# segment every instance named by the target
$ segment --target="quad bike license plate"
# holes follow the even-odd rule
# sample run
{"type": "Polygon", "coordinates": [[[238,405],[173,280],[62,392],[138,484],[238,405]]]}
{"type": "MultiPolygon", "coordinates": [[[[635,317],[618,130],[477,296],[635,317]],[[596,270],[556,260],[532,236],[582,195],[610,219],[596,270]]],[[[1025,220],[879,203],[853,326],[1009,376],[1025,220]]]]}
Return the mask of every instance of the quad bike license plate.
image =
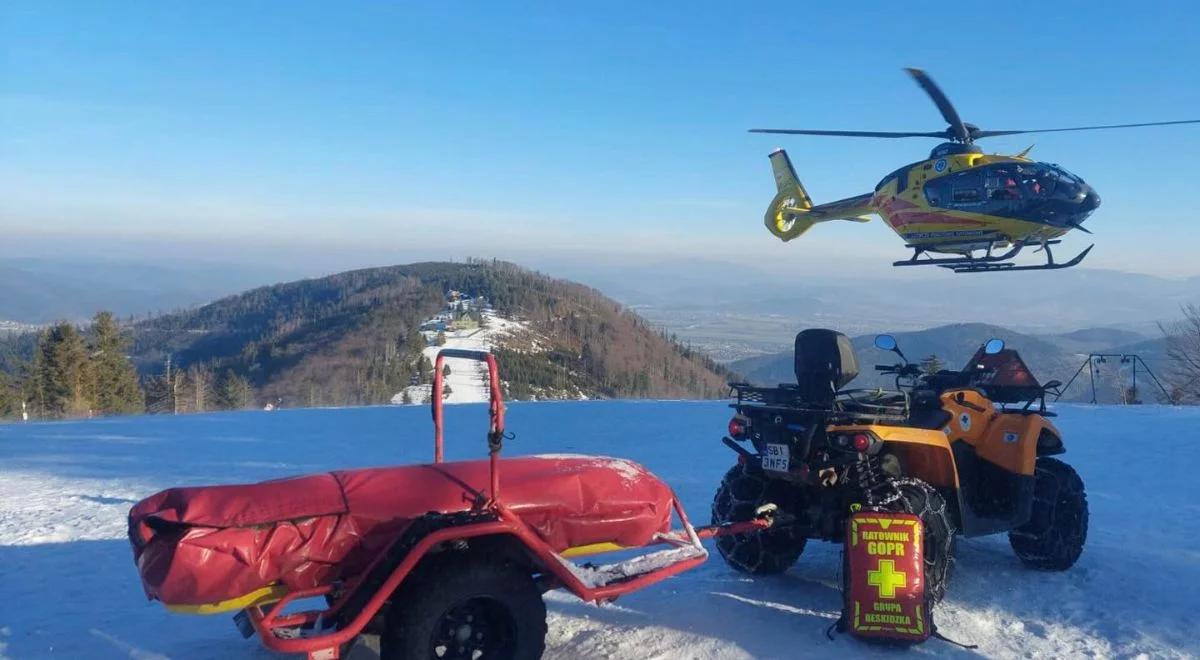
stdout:
{"type": "Polygon", "coordinates": [[[782,444],[766,444],[766,451],[762,457],[762,469],[767,470],[780,471],[785,472],[789,471],[790,457],[790,451],[788,445],[782,444]]]}

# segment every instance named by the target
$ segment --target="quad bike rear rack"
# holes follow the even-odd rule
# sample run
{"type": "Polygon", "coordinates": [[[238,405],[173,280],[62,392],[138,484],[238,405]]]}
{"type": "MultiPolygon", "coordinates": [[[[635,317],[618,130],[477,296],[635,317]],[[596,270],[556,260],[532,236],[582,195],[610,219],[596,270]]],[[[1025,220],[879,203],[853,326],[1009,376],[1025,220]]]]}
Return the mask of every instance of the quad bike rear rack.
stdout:
{"type": "Polygon", "coordinates": [[[309,660],[338,660],[429,552],[443,545],[488,536],[507,536],[519,543],[536,563],[546,589],[564,588],[588,603],[605,603],[696,567],[708,558],[701,539],[730,534],[745,534],[771,527],[772,519],[765,515],[750,521],[694,528],[676,497],[672,494],[674,513],[680,528],[656,535],[645,548],[660,545],[670,546],[618,562],[599,566],[578,566],[568,558],[630,548],[588,547],[557,553],[526,523],[506,506],[502,500],[499,457],[505,437],[504,408],[497,363],[492,353],[474,350],[442,349],[436,357],[432,395],[432,413],[435,431],[434,463],[443,463],[443,431],[442,372],[447,357],[483,361],[488,369],[490,489],[471,511],[447,516],[444,526],[429,532],[404,551],[397,564],[388,568],[389,552],[384,552],[353,581],[287,592],[280,597],[279,592],[240,611],[234,619],[245,638],[257,634],[265,647],[277,652],[305,654],[309,660]],[[287,609],[299,600],[325,597],[328,607],[287,613],[287,609]],[[386,575],[381,582],[372,576],[386,575]]]}
{"type": "Polygon", "coordinates": [[[729,407],[736,409],[745,406],[752,406],[764,410],[776,410],[791,413],[808,413],[820,418],[825,423],[847,423],[867,421],[904,421],[910,417],[910,399],[903,391],[878,388],[850,389],[839,391],[834,399],[825,405],[819,405],[805,399],[794,385],[782,384],[777,387],[759,387],[743,382],[729,382],[729,386],[736,399],[729,407]],[[880,403],[871,402],[867,397],[891,397],[891,401],[880,403]]]}

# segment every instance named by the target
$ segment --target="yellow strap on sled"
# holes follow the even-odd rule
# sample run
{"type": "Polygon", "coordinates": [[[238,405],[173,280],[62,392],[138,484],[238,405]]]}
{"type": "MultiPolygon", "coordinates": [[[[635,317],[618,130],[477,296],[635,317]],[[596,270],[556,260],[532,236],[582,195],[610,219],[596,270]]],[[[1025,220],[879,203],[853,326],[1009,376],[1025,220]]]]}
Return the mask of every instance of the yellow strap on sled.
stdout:
{"type": "Polygon", "coordinates": [[[196,605],[184,604],[166,604],[165,608],[174,613],[207,615],[239,610],[274,602],[282,599],[287,593],[287,588],[281,585],[271,585],[256,590],[235,598],[216,602],[196,605]]]}
{"type": "Polygon", "coordinates": [[[560,553],[562,557],[567,558],[597,554],[622,550],[627,548],[612,542],[602,542],[568,548],[560,553]]]}

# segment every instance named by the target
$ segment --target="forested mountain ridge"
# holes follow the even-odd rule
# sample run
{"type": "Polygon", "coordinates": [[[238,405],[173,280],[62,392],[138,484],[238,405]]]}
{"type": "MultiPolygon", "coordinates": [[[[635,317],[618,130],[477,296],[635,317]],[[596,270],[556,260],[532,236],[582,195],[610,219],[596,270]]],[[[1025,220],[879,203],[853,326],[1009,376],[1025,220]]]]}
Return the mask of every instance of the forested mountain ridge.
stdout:
{"type": "MultiPolygon", "coordinates": [[[[257,391],[259,402],[280,402],[284,405],[342,405],[383,403],[413,382],[429,382],[429,365],[419,355],[427,342],[419,331],[422,322],[442,309],[451,290],[488,300],[499,315],[524,320],[536,339],[517,337],[496,347],[508,396],[515,398],[549,398],[580,395],[596,398],[710,398],[724,395],[727,376],[720,366],[648,327],[642,319],[594,289],[501,262],[472,261],[467,263],[433,262],[357,270],[320,278],[262,287],[196,308],[139,322],[132,327],[134,361],[144,375],[162,380],[158,387],[177,390],[177,384],[164,380],[169,365],[175,376],[191,374],[203,387],[228,378],[243,379],[257,391]]],[[[146,399],[157,400],[151,385],[146,399]]]]}

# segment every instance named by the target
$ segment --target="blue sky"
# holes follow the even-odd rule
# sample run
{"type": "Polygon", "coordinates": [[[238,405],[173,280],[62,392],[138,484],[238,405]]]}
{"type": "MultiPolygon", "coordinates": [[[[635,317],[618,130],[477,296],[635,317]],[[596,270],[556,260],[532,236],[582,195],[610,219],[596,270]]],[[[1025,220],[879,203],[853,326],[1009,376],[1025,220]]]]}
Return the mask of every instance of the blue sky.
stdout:
{"type": "MultiPolygon", "coordinates": [[[[1200,118],[1200,58],[1194,51],[1200,20],[1197,3],[826,3],[599,3],[93,3],[9,2],[0,11],[0,221],[15,234],[69,233],[211,246],[213,238],[269,245],[337,245],[347,250],[420,250],[431,259],[472,253],[517,257],[531,251],[712,257],[791,265],[841,259],[877,267],[904,254],[898,239],[883,224],[823,226],[785,247],[765,233],[760,217],[774,190],[765,155],[776,145],[788,148],[802,179],[818,202],[869,191],[884,173],[926,155],[934,140],[863,140],[749,135],[745,129],[757,126],[936,131],[944,126],[934,107],[900,69],[918,65],[930,71],[968,121],[994,130],[1200,118]]],[[[1074,170],[1099,189],[1105,204],[1088,223],[1097,244],[1090,265],[1170,275],[1200,275],[1200,262],[1190,256],[1200,236],[1193,207],[1200,126],[999,138],[982,143],[987,151],[1016,152],[1036,141],[1033,155],[1074,170]]],[[[1071,247],[1084,247],[1092,238],[1075,235],[1071,247]]]]}

